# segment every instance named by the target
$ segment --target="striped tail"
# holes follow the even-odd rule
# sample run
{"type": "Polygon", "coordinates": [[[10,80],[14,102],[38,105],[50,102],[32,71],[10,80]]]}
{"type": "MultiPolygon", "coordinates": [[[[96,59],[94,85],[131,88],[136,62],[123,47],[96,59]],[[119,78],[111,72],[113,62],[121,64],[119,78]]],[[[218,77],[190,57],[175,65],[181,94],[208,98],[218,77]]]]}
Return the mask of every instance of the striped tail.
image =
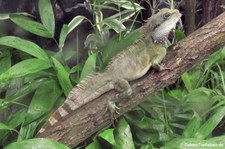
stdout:
{"type": "Polygon", "coordinates": [[[74,88],[70,93],[62,106],[57,109],[50,117],[49,119],[43,126],[39,131],[37,135],[44,132],[47,129],[61,121],[64,118],[68,115],[73,112],[80,107],[86,104],[90,101],[98,97],[104,93],[114,88],[110,75],[106,72],[104,73],[100,73],[94,72],[89,75],[74,88]]]}

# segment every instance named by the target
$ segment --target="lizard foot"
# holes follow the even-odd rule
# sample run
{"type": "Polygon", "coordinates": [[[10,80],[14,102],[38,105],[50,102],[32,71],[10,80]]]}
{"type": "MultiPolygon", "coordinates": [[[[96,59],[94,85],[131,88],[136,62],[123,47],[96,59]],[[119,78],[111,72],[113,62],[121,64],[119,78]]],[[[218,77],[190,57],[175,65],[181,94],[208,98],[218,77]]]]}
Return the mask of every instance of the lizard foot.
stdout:
{"type": "Polygon", "coordinates": [[[116,116],[120,114],[118,111],[121,109],[117,106],[116,107],[116,103],[113,101],[108,101],[108,104],[104,113],[106,113],[108,109],[110,111],[112,123],[115,128],[115,124],[114,121],[117,122],[117,120],[116,116]]]}

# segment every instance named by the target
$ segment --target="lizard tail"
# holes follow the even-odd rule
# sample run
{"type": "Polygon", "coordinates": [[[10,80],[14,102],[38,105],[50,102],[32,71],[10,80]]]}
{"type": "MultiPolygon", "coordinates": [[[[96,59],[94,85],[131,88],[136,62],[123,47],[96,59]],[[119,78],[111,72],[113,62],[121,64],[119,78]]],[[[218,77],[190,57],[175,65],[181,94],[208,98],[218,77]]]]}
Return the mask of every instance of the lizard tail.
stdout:
{"type": "Polygon", "coordinates": [[[51,116],[48,121],[47,121],[39,131],[40,132],[36,135],[38,136],[39,134],[44,132],[46,128],[50,128],[49,127],[54,125],[58,122],[63,120],[69,113],[71,113],[83,105],[84,105],[90,101],[98,97],[104,93],[114,88],[112,83],[110,75],[107,72],[103,73],[94,72],[89,75],[74,88],[70,93],[62,106],[57,109],[51,116]]]}

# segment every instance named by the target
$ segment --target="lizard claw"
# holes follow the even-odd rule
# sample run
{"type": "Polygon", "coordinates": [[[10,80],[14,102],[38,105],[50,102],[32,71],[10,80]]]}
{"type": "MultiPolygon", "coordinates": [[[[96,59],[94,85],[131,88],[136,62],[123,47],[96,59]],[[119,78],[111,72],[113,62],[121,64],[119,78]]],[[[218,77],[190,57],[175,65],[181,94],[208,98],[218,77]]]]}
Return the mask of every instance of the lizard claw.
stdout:
{"type": "Polygon", "coordinates": [[[108,104],[108,108],[111,114],[115,113],[118,114],[120,113],[117,111],[121,109],[117,106],[116,105],[114,101],[109,101],[108,104]]]}
{"type": "Polygon", "coordinates": [[[113,124],[114,127],[115,125],[114,121],[118,122],[117,121],[117,120],[116,116],[120,114],[118,111],[121,109],[117,106],[116,105],[114,101],[108,101],[108,104],[104,113],[106,113],[108,109],[110,111],[111,117],[113,124]]]}

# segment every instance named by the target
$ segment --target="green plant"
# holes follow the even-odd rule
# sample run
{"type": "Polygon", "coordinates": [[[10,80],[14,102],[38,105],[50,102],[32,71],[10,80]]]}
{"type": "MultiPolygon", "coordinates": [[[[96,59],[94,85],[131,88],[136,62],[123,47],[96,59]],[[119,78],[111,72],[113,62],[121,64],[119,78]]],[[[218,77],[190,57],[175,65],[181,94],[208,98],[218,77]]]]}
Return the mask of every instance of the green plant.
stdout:
{"type": "MultiPolygon", "coordinates": [[[[4,36],[0,38],[0,94],[5,97],[0,99],[0,144],[8,149],[15,148],[24,148],[39,145],[40,147],[57,148],[69,148],[52,140],[46,139],[31,139],[37,131],[37,127],[46,120],[50,112],[63,103],[64,99],[72,88],[72,84],[76,84],[92,71],[104,69],[110,58],[133,43],[135,40],[140,38],[140,29],[133,30],[137,16],[142,8],[135,1],[95,0],[90,5],[93,15],[94,21],[89,20],[83,16],[77,16],[68,24],[64,24],[61,30],[59,37],[55,37],[55,20],[50,0],[39,0],[39,11],[41,19],[41,23],[34,21],[34,16],[24,13],[0,14],[0,20],[8,19],[12,21],[20,27],[31,33],[54,41],[57,46],[57,52],[50,51],[45,49],[31,41],[15,36],[4,36]],[[84,42],[88,50],[88,56],[83,63],[78,63],[71,68],[67,64],[67,57],[64,45],[68,34],[84,21],[82,20],[87,20],[93,27],[93,33],[89,34],[84,42]],[[109,17],[105,17],[103,13],[104,9],[113,11],[115,14],[109,17]],[[130,22],[130,26],[125,26],[124,22],[130,22]]],[[[225,47],[203,62],[197,65],[185,74],[173,85],[164,89],[150,97],[145,102],[119,118],[116,128],[109,128],[100,132],[93,138],[93,142],[85,148],[87,149],[108,148],[138,148],[145,149],[164,148],[168,149],[175,148],[182,148],[189,144],[213,144],[224,145],[225,139],[224,135],[220,136],[216,134],[216,130],[224,130],[224,114],[225,84],[224,80],[225,74],[224,57],[225,59],[225,47]]],[[[175,36],[172,40],[167,42],[168,46],[185,37],[182,31],[182,23],[179,23],[179,29],[175,29],[175,36]]],[[[165,1],[173,9],[177,1],[165,1]]],[[[156,0],[151,5],[153,14],[158,4],[156,0]]],[[[77,58],[77,52],[70,57],[77,58]]]]}
{"type": "MultiPolygon", "coordinates": [[[[96,68],[96,61],[99,56],[97,55],[105,45],[106,39],[105,33],[112,29],[118,34],[122,35],[122,32],[126,30],[126,28],[123,24],[124,22],[129,21],[129,18],[135,15],[136,11],[140,11],[141,7],[137,4],[133,2],[120,2],[111,0],[103,2],[99,1],[95,1],[91,6],[94,11],[94,22],[92,22],[83,16],[77,16],[68,24],[64,24],[61,29],[59,37],[55,37],[55,20],[51,2],[51,0],[39,0],[38,5],[41,23],[34,20],[34,17],[26,13],[18,13],[4,14],[0,15],[1,20],[9,19],[24,30],[41,37],[47,38],[54,41],[57,46],[57,52],[50,51],[43,48],[34,42],[15,36],[4,36],[0,38],[0,63],[2,68],[0,70],[0,94],[5,96],[0,101],[0,114],[1,118],[0,129],[0,138],[1,146],[5,146],[9,144],[6,148],[12,148],[16,147],[24,148],[28,145],[43,144],[39,147],[47,145],[50,147],[68,148],[48,139],[31,139],[35,134],[39,125],[44,122],[51,112],[62,103],[72,88],[72,85],[78,82],[96,68]],[[66,54],[64,50],[64,46],[67,35],[84,20],[88,20],[92,25],[95,32],[87,37],[85,43],[89,48],[90,54],[84,64],[79,63],[72,68],[68,67],[67,62],[66,54]],[[102,13],[102,9],[114,9],[116,13],[110,18],[103,18],[102,13]],[[101,38],[101,40],[93,41],[101,43],[98,49],[93,49],[93,43],[91,37],[95,35],[101,38]],[[11,131],[15,131],[13,133],[18,134],[18,136],[10,139],[11,131]],[[119,8],[115,7],[109,6],[109,4],[115,4],[119,8]],[[69,77],[75,75],[77,79],[69,77]],[[16,60],[11,57],[18,57],[16,60]],[[119,10],[123,7],[123,11],[119,10]],[[11,144],[8,143],[18,141],[11,144]]],[[[77,55],[73,55],[75,59],[77,55]]]]}

